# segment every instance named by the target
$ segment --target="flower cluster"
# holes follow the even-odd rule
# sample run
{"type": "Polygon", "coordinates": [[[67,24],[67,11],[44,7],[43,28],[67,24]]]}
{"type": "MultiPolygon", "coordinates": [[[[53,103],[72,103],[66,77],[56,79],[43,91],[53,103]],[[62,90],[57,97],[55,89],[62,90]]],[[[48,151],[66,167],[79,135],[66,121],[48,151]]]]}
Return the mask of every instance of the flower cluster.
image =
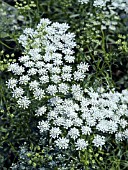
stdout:
{"type": "MultiPolygon", "coordinates": [[[[115,29],[116,31],[116,26],[118,26],[119,17],[118,12],[118,10],[124,11],[126,14],[128,11],[128,1],[126,0],[111,0],[113,1],[107,0],[94,0],[94,2],[90,5],[92,5],[92,9],[94,9],[95,7],[96,15],[93,15],[93,12],[88,14],[92,18],[88,17],[91,18],[88,20],[92,21],[92,23],[93,25],[93,22],[92,20],[94,19],[95,24],[94,25],[101,25],[101,29],[105,30],[105,29],[109,28],[109,29],[114,31],[115,29]],[[102,18],[101,21],[98,19],[102,18]]],[[[79,0],[77,1],[81,3],[82,4],[87,4],[91,1],[85,0],[79,0]]]]}
{"type": "MultiPolygon", "coordinates": [[[[105,9],[107,7],[105,6],[110,7],[108,8],[112,10],[113,9],[117,9],[124,10],[127,14],[128,10],[127,12],[128,5],[128,1],[126,0],[110,0],[112,1],[108,0],[94,0],[93,5],[95,7],[97,7],[105,9]]],[[[89,3],[89,0],[78,0],[78,2],[82,3],[80,4],[85,4],[89,3]]]]}
{"type": "Polygon", "coordinates": [[[69,26],[66,24],[52,23],[47,19],[41,19],[40,23],[37,26],[36,30],[29,28],[25,29],[23,33],[19,38],[19,41],[24,48],[23,56],[19,57],[19,63],[13,63],[9,66],[8,70],[12,72],[15,77],[8,80],[7,85],[12,90],[12,95],[17,101],[20,108],[26,109],[33,106],[36,102],[35,116],[39,117],[38,127],[41,135],[47,134],[47,138],[52,140],[55,145],[61,149],[68,149],[72,143],[76,150],[86,149],[90,143],[97,147],[102,147],[107,140],[106,135],[115,136],[116,139],[120,141],[126,139],[128,136],[128,132],[126,129],[128,123],[126,119],[128,115],[127,107],[128,95],[128,91],[124,90],[122,93],[114,92],[96,92],[91,88],[85,92],[83,84],[85,80],[89,66],[87,63],[80,62],[76,64],[73,48],[77,45],[74,40],[75,34],[67,32],[69,26]]]}
{"type": "MultiPolygon", "coordinates": [[[[82,149],[87,147],[87,146],[90,141],[86,141],[87,136],[95,135],[93,140],[91,142],[97,147],[102,147],[105,143],[106,139],[105,138],[106,134],[109,136],[115,136],[117,140],[121,141],[128,138],[127,131],[128,122],[127,121],[128,111],[127,109],[128,91],[123,89],[122,93],[114,92],[109,92],[103,93],[95,92],[91,89],[87,92],[88,97],[85,98],[84,92],[81,91],[81,97],[77,99],[74,95],[74,91],[70,91],[73,97],[69,99],[62,100],[61,98],[54,98],[50,101],[51,109],[46,111],[47,113],[47,120],[43,120],[39,122],[39,128],[41,133],[48,131],[50,132],[50,137],[52,137],[59,148],[66,149],[68,148],[68,144],[73,140],[75,144],[76,148],[82,149]],[[98,135],[102,133],[102,136],[98,135]],[[64,135],[65,133],[65,137],[61,137],[64,135]],[[78,145],[79,142],[79,147],[78,145]]],[[[79,91],[75,92],[79,94],[79,91]]]]}

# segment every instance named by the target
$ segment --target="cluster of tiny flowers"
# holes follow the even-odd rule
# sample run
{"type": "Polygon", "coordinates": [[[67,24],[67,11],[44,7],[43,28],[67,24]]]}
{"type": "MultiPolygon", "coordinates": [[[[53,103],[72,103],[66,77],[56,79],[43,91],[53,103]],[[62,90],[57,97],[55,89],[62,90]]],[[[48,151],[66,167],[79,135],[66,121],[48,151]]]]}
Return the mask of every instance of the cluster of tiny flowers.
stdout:
{"type": "Polygon", "coordinates": [[[104,134],[115,136],[116,139],[121,141],[128,137],[127,122],[128,111],[127,110],[128,92],[126,89],[121,93],[116,92],[112,93],[112,92],[105,93],[95,92],[91,88],[85,92],[82,85],[85,80],[89,66],[87,63],[81,63],[74,64],[75,58],[73,49],[76,45],[74,38],[74,34],[67,32],[69,26],[65,23],[61,24],[57,23],[52,23],[47,19],[41,19],[40,23],[37,26],[36,30],[27,28],[19,38],[19,41],[24,48],[23,56],[19,57],[19,63],[13,63],[9,66],[9,70],[13,73],[15,78],[9,79],[7,83],[8,88],[12,91],[12,95],[17,101],[20,108],[25,109],[33,107],[33,102],[38,104],[35,110],[35,116],[39,117],[38,127],[42,135],[47,134],[47,137],[52,139],[54,144],[61,149],[68,149],[72,143],[76,150],[86,149],[91,142],[96,147],[102,147],[105,143],[106,140],[104,134]],[[86,136],[92,136],[93,133],[93,137],[92,141],[86,141],[86,136]]]}
{"type": "Polygon", "coordinates": [[[79,3],[84,4],[86,4],[90,1],[88,0],[78,0],[79,3]]]}
{"type": "Polygon", "coordinates": [[[19,57],[19,62],[10,64],[7,71],[10,71],[17,77],[9,79],[7,83],[8,87],[12,90],[13,97],[15,97],[19,106],[20,107],[25,109],[28,108],[32,98],[40,101],[44,98],[50,96],[63,95],[67,95],[70,89],[68,84],[71,80],[75,79],[78,81],[84,80],[86,76],[86,72],[88,71],[88,64],[84,63],[80,63],[74,74],[73,75],[72,70],[73,64],[75,60],[73,48],[76,46],[75,40],[74,42],[75,34],[67,32],[69,26],[65,23],[61,24],[57,23],[52,23],[47,19],[41,19],[40,23],[37,26],[36,30],[30,28],[26,28],[23,33],[19,38],[19,43],[21,43],[24,48],[23,56],[19,57]],[[75,74],[80,73],[77,75],[75,74]]]}
{"type": "MultiPolygon", "coordinates": [[[[87,93],[88,97],[85,97],[84,92],[80,99],[78,100],[76,98],[65,99],[63,100],[60,98],[50,100],[49,108],[51,104],[51,109],[47,111],[47,121],[40,121],[39,124],[44,124],[39,127],[41,133],[46,131],[44,127],[45,124],[49,124],[49,128],[46,130],[50,132],[50,137],[54,139],[54,141],[60,149],[67,149],[69,144],[73,139],[76,150],[79,150],[87,148],[89,141],[86,141],[86,136],[90,136],[95,135],[91,143],[96,147],[101,147],[105,145],[106,140],[105,136],[115,136],[115,139],[120,141],[124,140],[128,138],[128,133],[127,128],[128,124],[127,120],[128,114],[127,103],[128,105],[128,91],[123,89],[122,93],[114,92],[95,92],[90,88],[87,93]],[[78,106],[78,101],[81,103],[78,106]],[[61,142],[58,144],[59,140],[61,142]],[[65,133],[65,136],[62,134],[65,133]]],[[[72,96],[73,95],[74,91],[71,91],[72,96]]]]}
{"type": "MultiPolygon", "coordinates": [[[[94,7],[98,7],[103,8],[101,7],[106,7],[106,5],[107,5],[113,9],[117,9],[124,10],[127,14],[128,10],[127,12],[128,6],[128,1],[126,0],[110,0],[112,1],[108,0],[94,0],[93,5],[94,7]]],[[[78,0],[79,3],[84,4],[86,4],[90,1],[88,0],[78,0]]]]}
{"type": "MultiPolygon", "coordinates": [[[[98,19],[100,15],[101,14],[99,14],[96,16],[95,15],[93,16],[93,10],[92,13],[89,15],[92,15],[92,16],[97,18],[95,18],[95,25],[101,25],[101,29],[105,30],[106,29],[108,28],[113,31],[116,30],[116,26],[118,25],[118,22],[120,18],[118,14],[118,10],[121,10],[125,12],[126,14],[128,11],[128,1],[126,0],[110,0],[112,1],[108,0],[94,0],[93,5],[92,3],[93,7],[91,8],[97,8],[94,10],[98,10],[97,9],[99,10],[95,13],[98,14],[100,9],[100,13],[102,14],[102,21],[100,21],[100,24],[98,20],[98,19]]],[[[86,4],[90,2],[86,0],[78,0],[78,2],[82,4],[86,4]]],[[[91,19],[92,21],[92,18],[91,19]]]]}

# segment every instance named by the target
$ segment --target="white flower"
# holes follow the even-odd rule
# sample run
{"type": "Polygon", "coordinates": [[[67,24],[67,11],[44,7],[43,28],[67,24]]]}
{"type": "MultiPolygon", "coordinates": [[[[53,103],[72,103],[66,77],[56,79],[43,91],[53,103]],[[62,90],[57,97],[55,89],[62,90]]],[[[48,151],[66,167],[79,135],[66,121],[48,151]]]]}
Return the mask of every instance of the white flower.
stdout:
{"type": "Polygon", "coordinates": [[[16,87],[18,81],[15,79],[12,78],[10,79],[6,82],[8,87],[9,88],[14,89],[14,87],[16,87]]]}
{"type": "Polygon", "coordinates": [[[38,72],[37,69],[33,68],[32,68],[27,71],[27,72],[29,76],[34,75],[38,72]]]}
{"type": "Polygon", "coordinates": [[[61,70],[58,66],[55,66],[51,68],[50,71],[52,74],[58,74],[62,71],[61,70]]]}
{"type": "Polygon", "coordinates": [[[38,53],[41,52],[41,49],[37,48],[33,48],[35,49],[30,49],[28,53],[31,57],[31,61],[32,60],[35,62],[42,59],[42,56],[38,53]]]}
{"type": "Polygon", "coordinates": [[[36,110],[36,114],[34,115],[39,116],[40,116],[44,115],[47,109],[45,106],[41,106],[43,107],[38,108],[38,110],[36,110]]]}
{"type": "Polygon", "coordinates": [[[38,61],[35,63],[35,67],[37,67],[39,69],[45,66],[45,63],[42,61],[38,61]]]}
{"type": "Polygon", "coordinates": [[[123,133],[123,137],[126,139],[128,139],[128,129],[126,129],[123,133]]]}
{"type": "Polygon", "coordinates": [[[70,66],[64,65],[62,68],[63,73],[71,73],[72,69],[72,67],[70,66]]]}
{"type": "Polygon", "coordinates": [[[117,122],[110,120],[103,120],[105,119],[102,120],[97,124],[96,129],[98,129],[98,130],[103,132],[103,133],[107,132],[111,133],[115,133],[116,132],[118,127],[117,122]]]}
{"type": "Polygon", "coordinates": [[[39,75],[41,75],[46,76],[48,72],[46,68],[42,68],[38,70],[39,75]]]}
{"type": "Polygon", "coordinates": [[[124,132],[119,132],[115,134],[115,139],[118,141],[123,141],[124,136],[123,133],[124,132]]]}
{"type": "Polygon", "coordinates": [[[51,81],[55,83],[56,84],[60,82],[61,81],[61,77],[57,75],[52,75],[51,77],[51,81]]]}
{"type": "Polygon", "coordinates": [[[90,1],[88,0],[78,0],[78,2],[80,2],[82,4],[86,3],[84,4],[86,4],[90,1]]]}
{"type": "Polygon", "coordinates": [[[89,70],[89,66],[88,63],[84,63],[80,62],[82,63],[78,64],[77,68],[79,72],[83,72],[84,73],[88,71],[89,70]]]}
{"type": "Polygon", "coordinates": [[[101,146],[105,145],[105,137],[104,136],[96,135],[93,140],[92,143],[95,145],[93,146],[99,147],[103,147],[101,146]]]}
{"type": "Polygon", "coordinates": [[[62,117],[58,117],[54,120],[54,124],[58,126],[60,126],[65,124],[65,119],[62,117]]]}
{"type": "Polygon", "coordinates": [[[83,90],[82,92],[81,88],[79,84],[77,85],[73,84],[75,85],[72,85],[71,89],[74,100],[75,99],[79,101],[81,101],[83,98],[83,90]]]}
{"type": "Polygon", "coordinates": [[[24,28],[26,29],[22,32],[25,34],[31,36],[33,36],[34,30],[31,28],[24,28]]]}
{"type": "Polygon", "coordinates": [[[49,82],[49,77],[46,75],[44,75],[39,78],[41,84],[44,84],[49,82]]]}
{"type": "Polygon", "coordinates": [[[88,145],[88,141],[87,143],[84,139],[78,139],[76,143],[75,144],[76,150],[79,150],[86,149],[88,145]]]}
{"type": "Polygon", "coordinates": [[[59,97],[58,96],[51,98],[49,101],[50,105],[53,106],[57,106],[61,104],[62,102],[63,104],[63,100],[59,97]]]}
{"type": "Polygon", "coordinates": [[[35,99],[41,100],[45,95],[45,94],[44,90],[43,90],[39,88],[38,88],[33,91],[33,92],[35,99]]]}
{"type": "Polygon", "coordinates": [[[48,19],[46,19],[42,18],[40,21],[40,22],[37,27],[38,29],[42,26],[46,26],[50,24],[52,22],[48,19]]]}
{"type": "Polygon", "coordinates": [[[48,63],[46,64],[45,64],[44,68],[49,71],[54,67],[53,64],[49,63],[48,63]]]}
{"type": "Polygon", "coordinates": [[[79,135],[79,130],[74,127],[75,128],[71,128],[68,133],[69,136],[75,140],[75,139],[79,137],[80,133],[79,135]]]}
{"type": "Polygon", "coordinates": [[[68,85],[64,83],[61,83],[61,85],[60,83],[58,87],[59,91],[60,92],[64,94],[67,94],[69,89],[68,85]]]}
{"type": "Polygon", "coordinates": [[[92,131],[90,127],[88,126],[83,126],[81,127],[82,133],[82,134],[86,135],[90,135],[90,134],[92,131]]]}
{"type": "Polygon", "coordinates": [[[53,65],[61,65],[63,63],[62,60],[62,54],[58,53],[53,53],[52,55],[53,65]]]}
{"type": "Polygon", "coordinates": [[[15,75],[23,75],[21,74],[25,71],[24,67],[18,65],[18,63],[13,63],[9,65],[8,70],[8,71],[12,71],[15,75]]]}
{"type": "Polygon", "coordinates": [[[122,128],[125,128],[128,124],[128,123],[125,119],[121,119],[120,118],[119,123],[122,128]]]}
{"type": "Polygon", "coordinates": [[[32,61],[27,61],[23,64],[24,66],[29,68],[30,67],[31,68],[36,64],[32,61]]]}
{"type": "Polygon", "coordinates": [[[27,75],[22,75],[19,80],[19,84],[23,84],[26,85],[30,79],[31,78],[27,75]]]}
{"type": "Polygon", "coordinates": [[[25,48],[27,44],[28,36],[27,36],[23,34],[19,36],[21,37],[18,38],[19,43],[21,43],[24,48],[25,48]]]}
{"type": "Polygon", "coordinates": [[[82,120],[82,119],[78,117],[74,119],[73,122],[74,126],[82,126],[83,121],[82,120]]]}
{"type": "Polygon", "coordinates": [[[56,85],[49,85],[47,89],[47,92],[51,95],[55,95],[53,94],[57,93],[57,89],[56,85]]]}
{"type": "Polygon", "coordinates": [[[79,71],[75,71],[74,74],[74,80],[79,81],[85,80],[84,79],[86,76],[83,72],[79,71]]]}
{"type": "Polygon", "coordinates": [[[20,86],[19,88],[15,88],[12,93],[13,95],[13,97],[18,98],[22,97],[22,96],[24,92],[24,91],[20,86]]]}
{"type": "Polygon", "coordinates": [[[63,125],[65,129],[67,129],[73,125],[73,121],[70,119],[66,119],[64,124],[63,125]]]}
{"type": "Polygon", "coordinates": [[[95,0],[93,5],[96,7],[99,6],[97,7],[101,7],[100,8],[105,6],[107,1],[108,0],[95,0]]]}
{"type": "MultiPolygon", "coordinates": [[[[74,56],[66,55],[64,58],[66,62],[70,63],[74,63],[75,57],[74,56]]],[[[65,53],[68,53],[70,51],[65,51],[65,53]]]]}
{"type": "Polygon", "coordinates": [[[39,87],[39,83],[35,80],[33,82],[32,80],[29,84],[30,90],[33,90],[38,88],[39,87]]]}
{"type": "Polygon", "coordinates": [[[65,110],[66,114],[67,112],[67,117],[69,117],[71,119],[77,118],[78,116],[78,115],[74,110],[72,107],[67,107],[65,110]]]}
{"type": "Polygon", "coordinates": [[[59,127],[52,127],[52,129],[50,131],[50,136],[55,139],[55,138],[59,138],[58,137],[61,133],[61,131],[59,127]]]}
{"type": "Polygon", "coordinates": [[[56,111],[51,110],[48,114],[48,120],[51,120],[54,119],[52,120],[57,119],[58,113],[57,115],[56,111]]]}
{"type": "Polygon", "coordinates": [[[39,122],[38,124],[40,125],[37,126],[42,134],[44,132],[48,130],[49,130],[50,126],[48,121],[42,121],[44,120],[40,121],[39,122]]]}
{"type": "Polygon", "coordinates": [[[62,76],[61,74],[63,81],[71,81],[72,79],[72,75],[68,73],[62,73],[62,76]]]}
{"type": "Polygon", "coordinates": [[[29,107],[29,105],[31,102],[28,97],[24,96],[26,97],[19,98],[17,101],[18,105],[20,106],[18,107],[25,109],[29,107]]]}
{"type": "Polygon", "coordinates": [[[67,149],[68,148],[69,140],[69,139],[63,137],[61,138],[60,138],[55,141],[57,147],[58,145],[59,149],[67,149]]]}
{"type": "Polygon", "coordinates": [[[27,55],[23,56],[22,56],[18,59],[19,61],[24,63],[30,60],[30,57],[27,55]]]}

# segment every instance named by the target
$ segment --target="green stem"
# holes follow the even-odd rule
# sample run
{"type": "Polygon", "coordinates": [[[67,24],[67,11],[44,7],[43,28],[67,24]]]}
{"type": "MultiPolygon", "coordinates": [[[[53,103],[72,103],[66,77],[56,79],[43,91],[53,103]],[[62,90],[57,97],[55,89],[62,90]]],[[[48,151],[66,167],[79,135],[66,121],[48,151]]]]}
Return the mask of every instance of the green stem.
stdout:
{"type": "Polygon", "coordinates": [[[8,46],[8,45],[4,43],[0,40],[0,43],[10,49],[14,49],[8,46]]]}

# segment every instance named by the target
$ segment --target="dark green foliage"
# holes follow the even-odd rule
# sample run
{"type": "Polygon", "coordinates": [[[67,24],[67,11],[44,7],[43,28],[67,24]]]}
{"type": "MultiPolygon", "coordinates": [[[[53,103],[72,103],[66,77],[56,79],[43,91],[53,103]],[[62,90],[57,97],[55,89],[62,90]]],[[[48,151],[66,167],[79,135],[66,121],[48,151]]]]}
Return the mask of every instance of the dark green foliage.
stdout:
{"type": "MultiPolygon", "coordinates": [[[[26,0],[27,7],[20,1],[23,5],[23,8],[17,8],[20,6],[11,0],[3,1],[0,4],[0,50],[4,50],[5,55],[0,58],[0,61],[6,59],[6,54],[15,54],[16,61],[21,54],[22,47],[18,43],[17,39],[24,29],[25,27],[29,27],[33,28],[39,22],[40,18],[48,18],[52,21],[61,23],[65,22],[70,25],[70,31],[75,33],[76,37],[77,46],[75,50],[76,58],[76,62],[80,61],[84,61],[90,64],[88,80],[87,86],[93,86],[96,88],[100,86],[107,86],[114,87],[120,90],[128,87],[128,44],[127,42],[128,38],[126,34],[128,30],[128,17],[120,11],[121,18],[116,31],[111,31],[108,29],[101,31],[99,25],[94,25],[94,22],[99,16],[98,21],[100,22],[105,19],[103,15],[99,13],[93,17],[88,12],[96,14],[96,10],[91,8],[91,0],[88,6],[82,5],[75,0],[34,0],[35,6],[31,5],[31,0],[26,0]]],[[[26,151],[24,164],[18,166],[22,169],[25,167],[29,170],[36,169],[44,165],[44,170],[57,170],[59,166],[62,167],[67,160],[66,166],[67,170],[73,170],[77,169],[86,170],[93,170],[94,166],[96,169],[105,170],[109,169],[112,170],[126,170],[128,167],[128,152],[127,143],[122,142],[122,146],[117,146],[115,143],[115,148],[108,148],[102,151],[98,150],[96,155],[91,149],[90,152],[83,151],[79,153],[79,157],[75,152],[73,159],[70,155],[70,152],[62,154],[65,157],[60,157],[58,163],[56,160],[56,156],[60,154],[59,152],[53,153],[52,149],[48,149],[46,141],[44,146],[40,144],[39,132],[38,132],[36,119],[32,110],[24,111],[18,108],[18,107],[6,85],[7,78],[11,76],[6,72],[7,67],[0,69],[0,169],[4,170],[9,169],[12,163],[22,163],[22,156],[19,148],[26,142],[26,151]]],[[[4,67],[1,62],[0,68],[4,67]]],[[[6,64],[10,61],[7,59],[6,64]]]]}

